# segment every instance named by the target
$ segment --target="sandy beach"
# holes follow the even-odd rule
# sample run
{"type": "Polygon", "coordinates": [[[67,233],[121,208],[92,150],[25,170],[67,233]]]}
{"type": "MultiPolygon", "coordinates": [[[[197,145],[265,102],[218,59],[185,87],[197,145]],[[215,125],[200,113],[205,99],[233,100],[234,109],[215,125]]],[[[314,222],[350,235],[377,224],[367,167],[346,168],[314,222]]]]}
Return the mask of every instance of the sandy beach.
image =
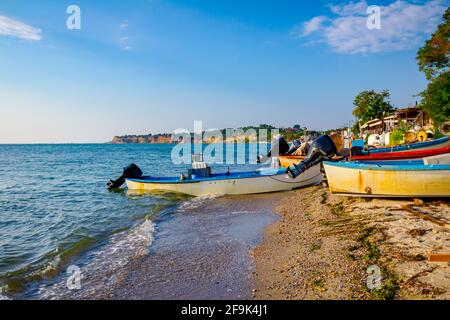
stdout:
{"type": "Polygon", "coordinates": [[[428,261],[431,253],[449,253],[450,245],[450,209],[447,202],[428,200],[424,202],[418,199],[397,200],[350,198],[331,194],[326,186],[316,186],[283,194],[277,209],[280,219],[266,229],[265,236],[262,244],[253,250],[255,269],[252,275],[254,285],[252,295],[254,299],[450,299],[450,263],[428,261]]]}

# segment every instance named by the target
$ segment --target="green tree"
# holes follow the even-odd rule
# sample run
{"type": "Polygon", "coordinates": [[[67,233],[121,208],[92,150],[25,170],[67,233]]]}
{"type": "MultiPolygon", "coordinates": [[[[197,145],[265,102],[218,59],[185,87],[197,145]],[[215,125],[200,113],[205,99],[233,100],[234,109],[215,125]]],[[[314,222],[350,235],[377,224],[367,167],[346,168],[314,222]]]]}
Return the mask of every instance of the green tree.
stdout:
{"type": "Polygon", "coordinates": [[[450,34],[450,6],[445,12],[443,16],[443,22],[438,27],[436,31],[429,40],[426,41],[424,46],[420,48],[417,55],[417,59],[420,71],[425,73],[428,80],[431,80],[443,73],[448,72],[450,65],[450,40],[449,42],[450,34]]]}
{"type": "Polygon", "coordinates": [[[420,94],[423,99],[421,102],[421,108],[429,114],[433,118],[436,128],[442,123],[450,119],[450,73],[446,72],[435,78],[429,84],[426,90],[420,94]]]}
{"type": "Polygon", "coordinates": [[[389,137],[390,141],[390,145],[393,146],[399,145],[404,142],[405,136],[406,133],[411,129],[407,124],[405,121],[399,121],[398,125],[396,127],[391,133],[389,137]]]}
{"type": "Polygon", "coordinates": [[[418,52],[417,59],[420,71],[424,72],[429,82],[427,89],[419,95],[423,98],[420,104],[421,109],[427,112],[433,119],[437,128],[442,122],[447,121],[450,117],[450,77],[449,73],[450,65],[450,6],[443,15],[443,21],[438,27],[436,31],[418,52]]]}
{"type": "MultiPolygon", "coordinates": [[[[353,111],[353,115],[357,118],[357,123],[362,124],[372,119],[376,118],[381,119],[384,127],[384,117],[388,116],[395,110],[391,104],[389,100],[390,94],[389,90],[384,90],[379,93],[373,90],[368,91],[364,91],[358,94],[355,99],[353,103],[355,107],[353,111]]],[[[356,127],[359,124],[355,124],[356,127]]]]}

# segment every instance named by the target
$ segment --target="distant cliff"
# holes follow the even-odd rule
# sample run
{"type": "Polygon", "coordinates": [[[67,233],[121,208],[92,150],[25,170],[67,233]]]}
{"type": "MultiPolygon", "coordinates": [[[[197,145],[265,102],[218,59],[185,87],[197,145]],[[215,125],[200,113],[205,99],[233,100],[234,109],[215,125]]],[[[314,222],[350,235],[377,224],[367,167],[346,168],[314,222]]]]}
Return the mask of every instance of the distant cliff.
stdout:
{"type": "Polygon", "coordinates": [[[154,135],[151,134],[147,135],[132,135],[116,136],[112,139],[112,143],[115,144],[159,144],[172,143],[172,139],[170,134],[160,134],[154,135]]]}

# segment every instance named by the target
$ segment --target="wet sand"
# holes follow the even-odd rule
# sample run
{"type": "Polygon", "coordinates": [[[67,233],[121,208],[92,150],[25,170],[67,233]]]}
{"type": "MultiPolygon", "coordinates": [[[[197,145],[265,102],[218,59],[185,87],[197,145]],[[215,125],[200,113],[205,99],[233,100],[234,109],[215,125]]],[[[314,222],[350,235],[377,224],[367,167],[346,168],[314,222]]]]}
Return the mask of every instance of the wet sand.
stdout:
{"type": "Polygon", "coordinates": [[[264,229],[277,219],[273,205],[280,196],[279,194],[245,197],[224,197],[207,201],[199,206],[173,215],[158,223],[154,242],[150,248],[150,253],[144,257],[129,263],[123,276],[105,291],[95,297],[105,299],[247,299],[251,297],[251,276],[253,265],[251,253],[253,248],[262,241],[264,229]]]}
{"type": "Polygon", "coordinates": [[[446,224],[450,222],[450,211],[448,203],[428,201],[424,203],[420,201],[350,198],[330,194],[327,187],[317,186],[286,193],[277,210],[280,220],[267,228],[263,243],[254,250],[255,270],[252,275],[253,283],[252,297],[256,299],[450,299],[450,267],[448,263],[427,261],[430,253],[450,253],[450,230],[446,224]],[[369,282],[369,290],[367,280],[375,279],[367,273],[369,266],[375,266],[380,272],[382,282],[369,282]],[[423,215],[412,214],[404,205],[412,205],[413,210],[420,210],[423,215]],[[424,215],[433,218],[424,220],[424,215]]]}

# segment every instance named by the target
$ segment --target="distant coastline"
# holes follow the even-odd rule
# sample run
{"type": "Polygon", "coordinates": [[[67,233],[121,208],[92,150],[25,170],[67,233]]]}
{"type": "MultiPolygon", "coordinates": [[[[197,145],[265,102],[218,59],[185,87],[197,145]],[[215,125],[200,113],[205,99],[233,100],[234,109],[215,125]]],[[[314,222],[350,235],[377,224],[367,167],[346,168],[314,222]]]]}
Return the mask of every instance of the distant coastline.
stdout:
{"type": "Polygon", "coordinates": [[[149,134],[147,135],[131,135],[117,136],[113,137],[112,141],[110,142],[113,144],[169,144],[173,143],[171,134],[159,134],[155,135],[149,134]]]}
{"type": "MultiPolygon", "coordinates": [[[[281,128],[277,128],[271,125],[263,124],[259,126],[248,126],[235,129],[237,131],[231,136],[227,135],[227,129],[220,130],[224,138],[223,143],[233,143],[237,141],[258,143],[258,130],[263,129],[268,130],[267,140],[271,141],[271,130],[279,130],[279,134],[283,135],[288,141],[291,141],[307,135],[311,135],[316,136],[320,134],[320,132],[312,130],[307,130],[307,128],[299,125],[294,125],[293,127],[281,128]],[[252,134],[250,130],[255,130],[256,134],[252,134]]],[[[110,143],[115,144],[171,144],[181,142],[172,140],[172,134],[166,133],[160,133],[156,134],[130,135],[114,136],[110,143]]],[[[203,141],[205,143],[212,143],[216,142],[215,137],[205,137],[203,141]]],[[[193,140],[193,135],[191,135],[191,140],[193,140]]]]}

